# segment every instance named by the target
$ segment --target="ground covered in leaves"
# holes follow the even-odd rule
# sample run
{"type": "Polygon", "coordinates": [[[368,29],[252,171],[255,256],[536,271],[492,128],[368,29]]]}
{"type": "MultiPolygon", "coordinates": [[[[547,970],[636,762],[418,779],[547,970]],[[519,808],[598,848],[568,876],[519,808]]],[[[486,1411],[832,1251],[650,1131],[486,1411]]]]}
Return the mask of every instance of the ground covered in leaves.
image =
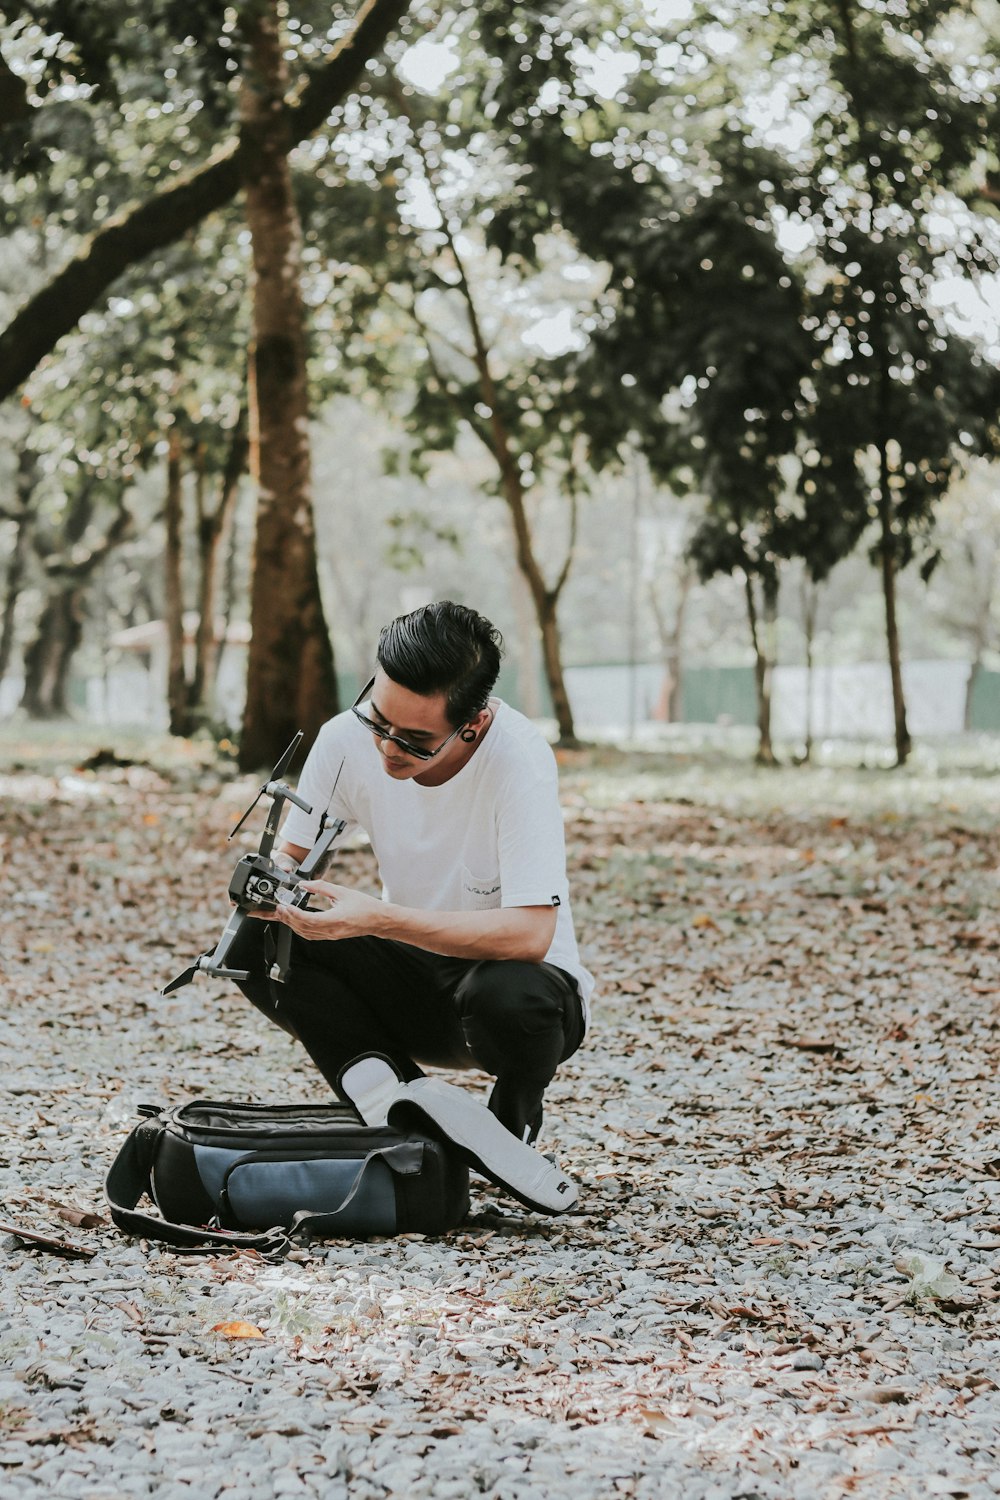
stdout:
{"type": "MultiPolygon", "coordinates": [[[[987,1496],[999,1491],[1000,1122],[996,1086],[1000,985],[996,827],[1000,798],[989,746],[899,772],[823,767],[760,772],[719,752],[581,753],[561,767],[578,929],[599,986],[592,1037],[549,1091],[545,1142],[581,1185],[579,1212],[562,1220],[537,1219],[477,1181],[470,1223],[445,1238],[319,1244],[275,1265],[252,1254],[194,1256],[123,1238],[106,1221],[101,1180],[141,1101],[178,1102],[187,1097],[324,1098],[324,1087],[289,1042],[219,982],[201,980],[166,1000],[156,990],[219,932],[234,847],[224,840],[253,791],[197,746],[132,750],[128,766],[69,742],[20,743],[7,731],[0,835],[4,993],[0,1029],[7,1107],[0,1173],[0,1486],[5,1496],[273,1496],[596,1497],[987,1496]]],[[[342,877],[372,884],[371,858],[362,849],[345,857],[342,877]]]]}

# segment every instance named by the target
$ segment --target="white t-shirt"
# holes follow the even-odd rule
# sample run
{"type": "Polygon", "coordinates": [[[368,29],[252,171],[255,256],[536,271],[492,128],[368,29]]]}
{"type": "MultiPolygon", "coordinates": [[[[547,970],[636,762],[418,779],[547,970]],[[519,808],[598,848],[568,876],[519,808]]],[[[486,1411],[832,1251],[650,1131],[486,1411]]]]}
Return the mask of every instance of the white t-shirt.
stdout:
{"type": "Polygon", "coordinates": [[[314,808],[311,816],[292,805],[280,833],[283,840],[309,849],[316,840],[321,813],[347,822],[342,839],[360,827],[369,837],[378,863],[385,901],[411,908],[436,911],[470,911],[523,906],[555,905],[557,925],[546,959],[575,977],[588,1021],[593,978],[580,962],[569,899],[556,763],[550,746],[529,719],[495,699],[495,718],[473,755],[452,778],[438,786],[422,786],[414,780],[396,781],[384,772],[375,737],[348,711],[325,723],[307,759],[296,790],[314,808]]]}

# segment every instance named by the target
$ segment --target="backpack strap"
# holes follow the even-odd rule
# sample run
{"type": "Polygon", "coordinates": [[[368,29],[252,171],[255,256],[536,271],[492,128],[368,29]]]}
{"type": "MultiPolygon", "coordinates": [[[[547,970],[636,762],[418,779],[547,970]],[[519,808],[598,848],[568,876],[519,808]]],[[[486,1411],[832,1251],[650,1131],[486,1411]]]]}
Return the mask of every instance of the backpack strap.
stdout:
{"type": "Polygon", "coordinates": [[[420,1174],[424,1159],[424,1143],[420,1141],[408,1141],[373,1149],[362,1161],[354,1181],[339,1208],[331,1212],[299,1211],[294,1217],[288,1231],[290,1237],[302,1232],[317,1238],[335,1237],[342,1219],[361,1187],[365,1172],[371,1162],[382,1159],[394,1173],[404,1176],[420,1174]]]}
{"type": "Polygon", "coordinates": [[[105,1195],[113,1221],[124,1232],[134,1235],[148,1235],[182,1248],[252,1248],[266,1255],[282,1255],[289,1249],[291,1243],[286,1232],[279,1227],[256,1233],[233,1232],[205,1227],[178,1224],[135,1207],[144,1194],[151,1193],[151,1170],[155,1145],[162,1128],[158,1120],[147,1119],[140,1122],[127,1137],[106,1176],[105,1195]]]}

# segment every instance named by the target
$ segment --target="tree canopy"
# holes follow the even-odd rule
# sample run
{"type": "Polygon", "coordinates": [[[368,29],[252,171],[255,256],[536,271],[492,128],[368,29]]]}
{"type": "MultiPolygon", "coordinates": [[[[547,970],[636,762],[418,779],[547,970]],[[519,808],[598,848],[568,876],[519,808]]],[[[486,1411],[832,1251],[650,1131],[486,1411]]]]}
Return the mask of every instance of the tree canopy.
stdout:
{"type": "MultiPolygon", "coordinates": [[[[640,452],[657,484],[699,498],[688,550],[704,579],[730,571],[743,579],[762,685],[768,664],[757,626],[775,604],[782,568],[795,559],[818,581],[861,545],[879,564],[900,761],[909,750],[895,593],[901,569],[935,567],[937,507],[970,460],[997,447],[997,352],[955,324],[944,288],[975,285],[1000,269],[995,206],[996,39],[979,13],[953,0],[704,5],[683,0],[456,6],[368,0],[360,6],[188,6],[160,0],[139,20],[125,4],[32,0],[6,15],[0,76],[0,212],[16,262],[0,291],[0,398],[24,391],[35,422],[25,453],[68,447],[60,514],[71,546],[118,546],[129,526],[113,524],[134,475],[163,465],[182,430],[190,472],[224,476],[249,394],[250,465],[259,484],[252,676],[265,700],[247,706],[256,724],[308,659],[310,718],[332,697],[332,665],[313,650],[328,633],[317,585],[307,430],[326,395],[345,390],[382,404],[416,473],[471,434],[487,456],[510,521],[511,549],[533,602],[549,687],[563,739],[574,735],[557,621],[587,491],[640,452]],[[289,269],[288,323],[273,343],[262,299],[276,254],[289,269]],[[255,28],[267,16],[280,31],[280,81],[265,83],[255,28]],[[105,511],[80,509],[95,464],[109,487],[105,511]],[[288,357],[302,374],[294,412],[283,404],[290,386],[288,357]],[[283,215],[260,216],[281,181],[283,215]],[[266,381],[260,351],[285,349],[266,381]]],[[[280,733],[277,724],[247,739],[254,758],[280,733]]]]}

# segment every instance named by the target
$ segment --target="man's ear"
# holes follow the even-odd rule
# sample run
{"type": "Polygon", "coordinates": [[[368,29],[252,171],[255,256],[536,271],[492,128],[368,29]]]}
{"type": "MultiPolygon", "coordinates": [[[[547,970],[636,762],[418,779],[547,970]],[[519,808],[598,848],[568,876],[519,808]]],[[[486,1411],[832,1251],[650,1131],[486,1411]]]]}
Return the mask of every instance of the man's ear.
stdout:
{"type": "Polygon", "coordinates": [[[472,719],[468,723],[478,734],[484,731],[489,725],[494,717],[493,711],[488,704],[472,719]]]}
{"type": "Polygon", "coordinates": [[[469,720],[459,734],[459,739],[468,744],[473,743],[487,727],[492,717],[491,712],[487,706],[469,720]]]}

